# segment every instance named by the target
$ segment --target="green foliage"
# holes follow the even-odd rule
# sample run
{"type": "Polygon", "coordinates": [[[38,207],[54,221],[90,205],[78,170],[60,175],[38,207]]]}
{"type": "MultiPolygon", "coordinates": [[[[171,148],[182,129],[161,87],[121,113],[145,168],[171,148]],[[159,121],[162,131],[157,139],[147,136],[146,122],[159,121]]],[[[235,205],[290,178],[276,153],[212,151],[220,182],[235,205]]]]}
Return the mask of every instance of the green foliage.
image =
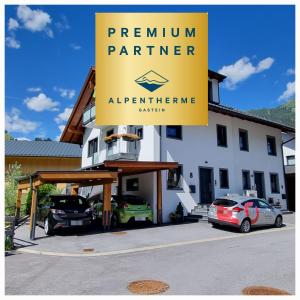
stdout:
{"type": "Polygon", "coordinates": [[[7,236],[5,239],[5,251],[9,251],[13,249],[14,248],[13,239],[11,236],[7,236]]]}
{"type": "Polygon", "coordinates": [[[16,163],[14,164],[9,166],[8,170],[5,177],[5,207],[14,206],[16,202],[17,192],[17,180],[21,175],[22,177],[21,165],[16,163]]]}
{"type": "MultiPolygon", "coordinates": [[[[59,194],[62,192],[58,189],[57,189],[55,185],[51,184],[42,184],[38,189],[38,194],[37,196],[38,200],[39,200],[45,197],[46,195],[51,194],[59,194]]],[[[30,190],[27,196],[26,205],[26,213],[29,214],[30,214],[31,207],[32,191],[30,190]]]]}
{"type": "Polygon", "coordinates": [[[27,195],[26,204],[26,215],[29,215],[30,213],[31,207],[32,191],[33,190],[30,190],[27,195]]]}
{"type": "Polygon", "coordinates": [[[33,140],[36,141],[53,141],[49,138],[45,138],[37,137],[33,140]]]}
{"type": "Polygon", "coordinates": [[[258,109],[246,111],[249,113],[256,116],[280,123],[288,126],[295,127],[295,100],[291,100],[275,108],[267,109],[258,109]]]}
{"type": "Polygon", "coordinates": [[[38,189],[38,199],[40,199],[44,197],[49,194],[54,194],[56,190],[56,186],[52,184],[45,184],[41,185],[38,189]]]}
{"type": "Polygon", "coordinates": [[[14,140],[14,137],[8,133],[9,132],[5,130],[5,141],[14,140]]]}

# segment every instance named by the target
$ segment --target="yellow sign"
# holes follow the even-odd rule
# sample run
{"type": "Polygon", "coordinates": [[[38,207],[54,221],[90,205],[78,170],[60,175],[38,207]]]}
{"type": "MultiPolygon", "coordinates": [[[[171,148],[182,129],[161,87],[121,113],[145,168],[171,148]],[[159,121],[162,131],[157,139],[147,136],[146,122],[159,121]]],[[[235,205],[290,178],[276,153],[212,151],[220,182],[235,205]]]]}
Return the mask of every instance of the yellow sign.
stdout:
{"type": "Polygon", "coordinates": [[[208,13],[96,13],[96,20],[96,125],[136,124],[147,125],[207,125],[208,120],[208,13]]]}

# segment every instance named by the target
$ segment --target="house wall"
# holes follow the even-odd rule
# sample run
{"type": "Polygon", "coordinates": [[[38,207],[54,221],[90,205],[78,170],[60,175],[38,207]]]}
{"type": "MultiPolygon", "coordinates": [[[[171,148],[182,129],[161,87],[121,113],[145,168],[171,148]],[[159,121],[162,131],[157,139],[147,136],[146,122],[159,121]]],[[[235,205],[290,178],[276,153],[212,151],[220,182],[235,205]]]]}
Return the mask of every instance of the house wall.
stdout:
{"type": "Polygon", "coordinates": [[[285,165],[287,165],[287,156],[294,156],[296,155],[295,146],[295,139],[292,140],[291,139],[295,137],[295,135],[293,134],[288,134],[284,133],[283,135],[282,133],[282,141],[284,142],[289,140],[291,140],[291,141],[283,145],[284,164],[285,165]]]}
{"type": "MultiPolygon", "coordinates": [[[[142,161],[152,161],[159,160],[159,136],[158,127],[150,126],[143,126],[143,133],[144,137],[142,140],[135,142],[128,142],[122,139],[118,139],[113,145],[113,152],[116,153],[120,152],[124,153],[129,152],[135,152],[137,160],[142,161]]],[[[100,163],[107,159],[107,145],[104,141],[105,136],[107,131],[114,129],[114,133],[118,133],[119,134],[133,131],[133,128],[129,126],[120,125],[118,126],[107,126],[100,128],[85,128],[83,139],[82,157],[81,166],[83,168],[89,167],[93,165],[93,158],[88,156],[88,147],[89,141],[98,138],[98,150],[97,155],[98,159],[98,163],[100,163]]],[[[136,127],[142,127],[141,125],[136,127]]]]}
{"type": "MultiPolygon", "coordinates": [[[[280,200],[282,207],[286,209],[286,200],[282,199],[282,194],[286,194],[283,176],[281,145],[281,131],[274,128],[209,111],[209,126],[182,126],[182,140],[166,138],[166,126],[161,126],[161,141],[160,139],[160,126],[144,126],[144,138],[138,142],[138,161],[176,161],[183,166],[183,190],[167,190],[167,171],[162,171],[163,189],[163,222],[169,222],[169,214],[174,211],[180,201],[188,213],[200,201],[199,184],[199,167],[208,167],[213,168],[214,176],[214,190],[215,198],[230,193],[242,194],[242,170],[250,170],[251,187],[255,188],[253,172],[258,171],[264,172],[264,178],[266,198],[272,197],[275,201],[280,200]],[[217,146],[217,124],[225,125],[227,129],[227,148],[217,146]],[[248,130],[249,151],[240,151],[239,144],[239,128],[248,130]],[[228,169],[229,179],[229,189],[221,189],[219,179],[219,168],[228,169]],[[270,184],[270,173],[277,173],[279,178],[280,194],[272,194],[270,184]],[[277,155],[273,156],[268,155],[266,135],[275,136],[277,155]],[[194,194],[189,193],[189,185],[195,185],[197,190],[194,194]]],[[[156,214],[156,174],[150,173],[132,177],[139,177],[139,191],[133,193],[144,196],[154,209],[156,214]]],[[[86,128],[84,136],[82,167],[92,164],[87,157],[87,141],[98,136],[100,145],[98,149],[100,162],[106,159],[106,144],[102,141],[108,127],[101,129],[86,128]]],[[[123,192],[126,193],[126,179],[131,177],[123,177],[123,192]]],[[[115,132],[123,132],[125,128],[118,125],[115,132]]],[[[113,192],[117,191],[115,186],[113,192]]]]}
{"type": "Polygon", "coordinates": [[[286,208],[286,201],[282,199],[281,194],[285,194],[285,190],[282,165],[281,142],[281,131],[277,129],[212,112],[210,110],[209,115],[209,125],[196,127],[194,126],[183,126],[182,140],[166,138],[166,127],[162,126],[162,147],[161,152],[162,154],[161,161],[176,161],[183,165],[183,190],[167,190],[167,175],[164,171],[163,178],[163,221],[167,222],[169,213],[175,210],[180,200],[188,213],[200,201],[199,186],[199,166],[213,168],[214,174],[214,181],[215,197],[226,195],[228,193],[242,193],[242,170],[250,170],[251,186],[254,186],[254,182],[253,171],[263,171],[264,175],[266,198],[272,197],[276,201],[279,199],[283,207],[286,208]],[[227,148],[217,146],[216,124],[225,125],[227,128],[227,148]],[[239,146],[239,128],[248,130],[249,152],[240,151],[239,146]],[[277,156],[270,156],[267,152],[267,143],[266,138],[267,134],[276,137],[277,156]],[[221,189],[219,179],[219,168],[223,168],[228,169],[229,177],[229,189],[221,189]],[[270,172],[278,173],[279,178],[280,194],[272,194],[270,184],[270,172]],[[196,186],[196,193],[192,194],[188,192],[190,183],[196,186]],[[192,178],[189,177],[192,172],[192,178]]]}
{"type": "Polygon", "coordinates": [[[11,157],[5,156],[5,171],[7,171],[10,165],[16,163],[21,164],[21,167],[23,174],[30,174],[34,173],[39,170],[71,170],[80,169],[81,158],[63,158],[41,157],[11,157]]]}

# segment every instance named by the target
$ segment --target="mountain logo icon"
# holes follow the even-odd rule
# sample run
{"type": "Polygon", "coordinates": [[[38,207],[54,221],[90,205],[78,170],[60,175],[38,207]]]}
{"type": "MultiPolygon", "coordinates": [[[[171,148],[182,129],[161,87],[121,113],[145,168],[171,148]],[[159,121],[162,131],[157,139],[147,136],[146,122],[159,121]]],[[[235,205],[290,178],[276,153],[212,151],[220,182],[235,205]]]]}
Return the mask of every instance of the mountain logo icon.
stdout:
{"type": "Polygon", "coordinates": [[[168,80],[157,73],[155,71],[151,70],[135,80],[135,82],[149,91],[152,92],[156,90],[164,85],[168,82],[168,80]]]}

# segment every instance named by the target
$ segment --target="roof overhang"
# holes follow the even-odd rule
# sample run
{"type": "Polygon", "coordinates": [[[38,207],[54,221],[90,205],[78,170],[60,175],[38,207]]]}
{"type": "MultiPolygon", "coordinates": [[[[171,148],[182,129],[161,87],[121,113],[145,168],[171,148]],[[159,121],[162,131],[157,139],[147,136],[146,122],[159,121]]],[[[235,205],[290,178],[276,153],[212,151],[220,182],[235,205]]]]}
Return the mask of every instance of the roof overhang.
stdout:
{"type": "Polygon", "coordinates": [[[218,82],[221,82],[227,77],[219,73],[215,72],[211,70],[208,70],[208,76],[209,78],[218,80],[218,82]]]}
{"type": "Polygon", "coordinates": [[[238,110],[223,106],[222,105],[209,103],[209,105],[208,109],[211,111],[225,115],[238,118],[244,120],[260,124],[279,129],[283,132],[289,132],[293,133],[295,132],[295,128],[287,126],[283,124],[272,121],[254,116],[244,112],[238,111],[238,110]]]}
{"type": "Polygon", "coordinates": [[[62,133],[60,138],[60,142],[64,142],[78,144],[82,145],[83,134],[84,130],[82,124],[82,119],[83,111],[90,101],[94,90],[95,84],[95,68],[91,67],[85,81],[71,114],[65,127],[62,133]]]}

